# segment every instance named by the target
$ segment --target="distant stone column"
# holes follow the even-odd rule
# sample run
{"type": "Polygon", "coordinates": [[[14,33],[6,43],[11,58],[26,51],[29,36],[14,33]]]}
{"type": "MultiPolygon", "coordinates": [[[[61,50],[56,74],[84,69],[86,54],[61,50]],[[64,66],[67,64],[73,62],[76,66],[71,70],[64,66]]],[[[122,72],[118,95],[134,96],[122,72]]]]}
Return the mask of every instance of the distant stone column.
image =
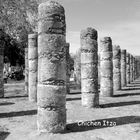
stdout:
{"type": "Polygon", "coordinates": [[[130,84],[130,54],[128,52],[126,55],[126,76],[127,84],[130,84]]]}
{"type": "Polygon", "coordinates": [[[67,66],[66,71],[66,80],[67,94],[71,93],[70,92],[70,86],[69,88],[70,84],[70,59],[69,61],[70,57],[69,50],[70,44],[68,43],[67,42],[65,48],[66,46],[66,68],[67,66]]]}
{"type": "Polygon", "coordinates": [[[28,95],[28,48],[25,48],[25,94],[28,95]]]}
{"type": "Polygon", "coordinates": [[[135,56],[135,79],[139,78],[137,76],[137,60],[135,56]]]}
{"type": "Polygon", "coordinates": [[[113,96],[113,63],[112,59],[113,55],[112,50],[112,41],[110,37],[103,37],[105,38],[101,39],[100,44],[100,75],[101,73],[100,78],[100,94],[101,96],[105,96],[108,97],[113,96]]]}
{"type": "Polygon", "coordinates": [[[136,61],[137,59],[137,65],[136,67],[137,79],[140,75],[140,56],[137,56],[136,61]]]}
{"type": "Polygon", "coordinates": [[[140,77],[139,76],[138,69],[139,62],[137,58],[136,59],[136,78],[140,77]]]}
{"type": "Polygon", "coordinates": [[[4,46],[5,44],[3,36],[4,34],[2,30],[0,28],[0,98],[3,98],[4,96],[4,85],[3,76],[4,62],[4,46]]]}
{"type": "Polygon", "coordinates": [[[125,87],[126,85],[126,50],[121,50],[121,83],[122,87],[125,87]]]}
{"type": "Polygon", "coordinates": [[[133,82],[135,79],[135,57],[133,57],[133,82]]]}
{"type": "Polygon", "coordinates": [[[134,56],[130,55],[130,82],[134,81],[133,80],[133,57],[134,56]]]}
{"type": "Polygon", "coordinates": [[[98,52],[98,90],[100,86],[100,54],[98,52]]]}
{"type": "Polygon", "coordinates": [[[138,77],[138,73],[137,69],[138,61],[136,57],[135,59],[135,79],[139,78],[138,77]]]}
{"type": "Polygon", "coordinates": [[[121,88],[121,74],[120,69],[121,63],[120,65],[121,53],[120,46],[118,46],[114,45],[113,48],[113,87],[114,91],[120,90],[121,88]]]}
{"type": "Polygon", "coordinates": [[[81,31],[81,38],[80,36],[81,42],[81,83],[82,101],[82,105],[89,108],[93,107],[97,107],[99,103],[98,86],[98,52],[97,35],[98,37],[97,32],[95,29],[89,27],[81,31]]]}
{"type": "Polygon", "coordinates": [[[66,55],[65,51],[66,39],[65,35],[66,33],[65,12],[63,7],[58,3],[54,1],[48,1],[40,4],[38,8],[38,63],[38,70],[37,103],[38,107],[37,122],[37,126],[39,131],[42,132],[54,133],[58,133],[64,130],[66,125],[66,55]]]}
{"type": "Polygon", "coordinates": [[[28,92],[29,97],[29,101],[33,102],[37,102],[37,65],[38,67],[37,61],[38,63],[37,56],[37,34],[35,33],[33,34],[29,34],[28,37],[28,54],[29,70],[29,87],[28,89],[29,91],[28,90],[29,94],[28,92]]]}
{"type": "Polygon", "coordinates": [[[126,50],[121,50],[121,83],[122,87],[125,87],[126,85],[126,50]]]}

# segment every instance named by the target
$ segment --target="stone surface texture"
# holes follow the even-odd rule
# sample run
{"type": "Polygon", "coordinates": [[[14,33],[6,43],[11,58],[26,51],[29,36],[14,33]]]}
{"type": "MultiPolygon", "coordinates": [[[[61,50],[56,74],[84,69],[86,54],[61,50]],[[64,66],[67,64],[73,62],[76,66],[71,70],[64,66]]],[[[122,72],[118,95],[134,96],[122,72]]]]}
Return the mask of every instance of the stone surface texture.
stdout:
{"type": "Polygon", "coordinates": [[[128,52],[126,55],[126,80],[127,84],[130,84],[130,54],[128,52]]]}
{"type": "Polygon", "coordinates": [[[39,132],[58,133],[64,131],[66,124],[66,55],[65,50],[66,38],[65,36],[66,32],[65,13],[64,9],[58,2],[52,1],[48,1],[40,4],[38,8],[38,76],[37,97],[38,112],[37,117],[37,125],[39,132]]]}
{"type": "Polygon", "coordinates": [[[113,87],[114,91],[120,90],[121,88],[121,70],[120,72],[121,64],[120,62],[121,58],[121,53],[120,46],[114,45],[113,48],[113,87]]]}
{"type": "Polygon", "coordinates": [[[29,34],[28,37],[28,54],[29,70],[29,85],[28,89],[29,95],[28,93],[29,97],[29,101],[33,102],[37,102],[37,69],[38,63],[37,48],[37,33],[33,33],[35,34],[29,34]]]}
{"type": "Polygon", "coordinates": [[[112,59],[113,55],[112,50],[112,41],[110,37],[105,37],[100,40],[100,94],[101,96],[108,97],[113,96],[113,63],[112,59]]]}
{"type": "Polygon", "coordinates": [[[125,87],[126,85],[126,50],[121,50],[121,83],[122,87],[125,87]]]}
{"type": "Polygon", "coordinates": [[[98,106],[99,102],[98,85],[98,53],[97,32],[96,30],[90,27],[87,28],[81,31],[81,37],[80,35],[81,43],[81,83],[82,101],[82,105],[89,108],[98,106]]]}
{"type": "Polygon", "coordinates": [[[28,95],[28,76],[29,70],[28,69],[29,65],[28,60],[28,47],[26,47],[25,50],[25,94],[28,95]]]}

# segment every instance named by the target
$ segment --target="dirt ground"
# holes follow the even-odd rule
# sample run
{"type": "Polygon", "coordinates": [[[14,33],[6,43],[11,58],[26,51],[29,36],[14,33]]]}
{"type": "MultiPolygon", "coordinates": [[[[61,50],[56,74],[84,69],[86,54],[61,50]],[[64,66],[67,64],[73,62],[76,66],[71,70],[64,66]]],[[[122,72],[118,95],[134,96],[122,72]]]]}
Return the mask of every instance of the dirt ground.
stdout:
{"type": "Polygon", "coordinates": [[[28,98],[24,93],[24,81],[16,82],[12,81],[5,85],[5,98],[0,99],[0,140],[126,140],[140,140],[140,78],[127,87],[122,89],[122,90],[115,93],[114,97],[110,98],[106,97],[107,98],[100,98],[100,108],[88,109],[81,106],[80,93],[78,90],[71,90],[71,93],[67,97],[67,130],[62,134],[48,134],[44,133],[40,134],[37,132],[36,117],[37,111],[37,107],[36,103],[29,103],[28,98]]]}

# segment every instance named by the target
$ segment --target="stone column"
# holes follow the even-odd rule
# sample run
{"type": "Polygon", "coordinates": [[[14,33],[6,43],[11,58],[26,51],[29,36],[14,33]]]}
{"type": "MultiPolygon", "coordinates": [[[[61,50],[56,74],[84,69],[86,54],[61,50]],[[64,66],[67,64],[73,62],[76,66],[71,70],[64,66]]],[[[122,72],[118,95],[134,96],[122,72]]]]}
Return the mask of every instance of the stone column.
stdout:
{"type": "Polygon", "coordinates": [[[138,73],[137,69],[138,61],[136,57],[135,59],[135,79],[139,78],[138,77],[138,73]]]}
{"type": "Polygon", "coordinates": [[[112,50],[112,41],[110,37],[105,37],[101,39],[100,44],[100,83],[101,81],[100,86],[100,94],[101,96],[105,96],[108,97],[113,96],[113,63],[112,59],[113,55],[112,50]]]}
{"type": "Polygon", "coordinates": [[[133,82],[135,79],[135,57],[133,57],[133,82]]]}
{"type": "Polygon", "coordinates": [[[99,103],[98,86],[98,52],[97,35],[98,37],[97,32],[95,29],[89,27],[81,31],[81,38],[80,36],[81,42],[81,83],[82,101],[82,105],[89,108],[93,107],[97,107],[99,103]]]}
{"type": "Polygon", "coordinates": [[[140,75],[140,56],[137,56],[136,58],[137,62],[136,67],[137,79],[140,75]]]}
{"type": "Polygon", "coordinates": [[[130,55],[130,82],[134,81],[133,80],[133,57],[134,56],[130,55]]]}
{"type": "Polygon", "coordinates": [[[54,133],[58,133],[64,130],[66,125],[66,53],[65,49],[66,39],[65,35],[66,33],[65,12],[63,7],[58,3],[54,1],[48,1],[40,4],[38,8],[38,63],[38,70],[37,103],[38,107],[37,122],[37,126],[39,131],[42,132],[54,133]]]}
{"type": "Polygon", "coordinates": [[[135,79],[137,79],[137,60],[135,56],[135,79]]]}
{"type": "Polygon", "coordinates": [[[4,85],[3,76],[4,62],[4,44],[5,46],[4,38],[4,33],[0,28],[0,98],[3,98],[4,96],[4,85]]]}
{"type": "Polygon", "coordinates": [[[70,86],[69,88],[70,84],[70,62],[69,61],[70,57],[69,50],[70,44],[68,43],[67,42],[65,47],[66,49],[66,68],[67,66],[66,71],[66,82],[67,90],[67,94],[71,93],[70,92],[70,86]]]}
{"type": "Polygon", "coordinates": [[[121,86],[124,87],[126,86],[126,50],[121,50],[121,86]]]}
{"type": "Polygon", "coordinates": [[[130,84],[130,54],[128,52],[126,55],[126,80],[127,84],[130,84]]]}
{"type": "Polygon", "coordinates": [[[28,95],[28,48],[25,48],[25,94],[28,95]]]}
{"type": "Polygon", "coordinates": [[[37,100],[37,64],[38,66],[37,61],[38,63],[37,56],[37,34],[35,33],[33,34],[29,34],[28,37],[28,54],[29,70],[29,85],[28,89],[29,101],[34,102],[38,101],[37,100]]]}
{"type": "Polygon", "coordinates": [[[100,73],[100,54],[98,52],[98,90],[100,87],[100,76],[101,78],[100,73]]]}
{"type": "Polygon", "coordinates": [[[118,46],[114,45],[113,48],[113,87],[114,91],[120,90],[121,88],[121,76],[120,67],[121,63],[120,65],[121,53],[120,46],[118,46]]]}
{"type": "Polygon", "coordinates": [[[132,54],[132,81],[134,81],[134,58],[132,54]]]}

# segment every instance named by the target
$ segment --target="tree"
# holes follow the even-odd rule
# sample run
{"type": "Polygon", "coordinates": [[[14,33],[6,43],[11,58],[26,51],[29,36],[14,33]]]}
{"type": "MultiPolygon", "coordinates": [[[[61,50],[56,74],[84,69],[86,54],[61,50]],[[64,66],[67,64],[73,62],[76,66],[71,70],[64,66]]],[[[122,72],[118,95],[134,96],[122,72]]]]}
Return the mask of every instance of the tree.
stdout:
{"type": "Polygon", "coordinates": [[[37,9],[38,5],[36,0],[0,0],[0,28],[4,31],[6,36],[4,36],[9,38],[7,40],[6,38],[3,40],[7,41],[5,43],[5,53],[11,58],[12,56],[10,55],[14,53],[15,59],[23,59],[24,57],[24,48],[27,47],[28,37],[28,35],[29,33],[37,31],[37,9]],[[17,56],[19,57],[16,57],[17,56]]]}
{"type": "Polygon", "coordinates": [[[5,32],[10,36],[11,36],[16,39],[24,45],[22,46],[26,46],[27,44],[27,37],[28,33],[36,31],[37,19],[37,1],[35,0],[0,0],[0,23],[1,27],[3,27],[5,32]]]}
{"type": "Polygon", "coordinates": [[[4,61],[5,63],[5,59],[8,59],[12,65],[15,65],[16,64],[16,60],[18,60],[20,64],[23,64],[24,62],[24,52],[22,52],[22,51],[19,46],[20,46],[20,43],[16,42],[18,41],[12,38],[7,34],[3,31],[1,29],[0,31],[0,36],[1,44],[0,42],[1,47],[4,47],[4,59],[5,57],[4,61]]]}

